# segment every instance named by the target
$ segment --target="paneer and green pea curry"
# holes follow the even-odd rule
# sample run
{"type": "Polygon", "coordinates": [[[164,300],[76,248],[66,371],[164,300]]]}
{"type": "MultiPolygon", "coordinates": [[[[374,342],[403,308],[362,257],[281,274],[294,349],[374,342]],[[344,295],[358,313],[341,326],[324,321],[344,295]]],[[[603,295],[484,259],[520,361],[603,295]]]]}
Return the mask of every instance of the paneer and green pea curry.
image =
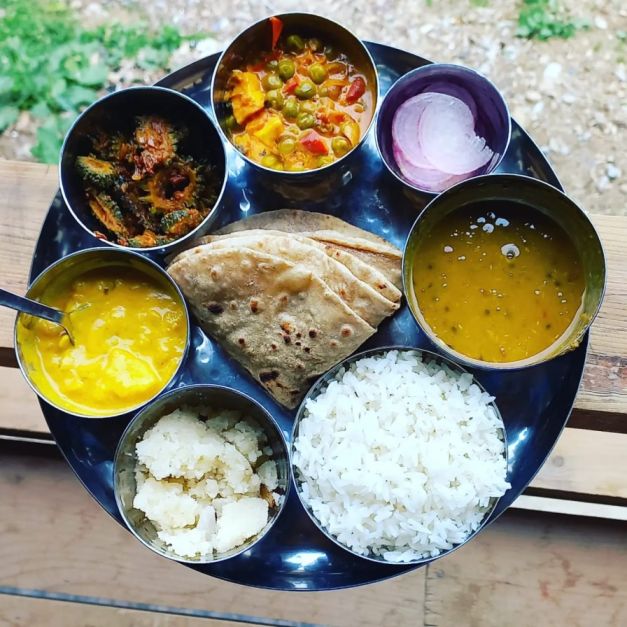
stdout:
{"type": "Polygon", "coordinates": [[[228,83],[228,101],[232,111],[225,123],[229,137],[236,147],[251,160],[271,169],[291,171],[304,171],[320,168],[342,157],[355,147],[367,130],[374,113],[374,98],[366,76],[352,64],[347,55],[315,38],[304,39],[297,33],[281,36],[282,24],[278,18],[271,18],[273,29],[272,49],[257,55],[248,61],[242,69],[233,70],[228,83]]]}

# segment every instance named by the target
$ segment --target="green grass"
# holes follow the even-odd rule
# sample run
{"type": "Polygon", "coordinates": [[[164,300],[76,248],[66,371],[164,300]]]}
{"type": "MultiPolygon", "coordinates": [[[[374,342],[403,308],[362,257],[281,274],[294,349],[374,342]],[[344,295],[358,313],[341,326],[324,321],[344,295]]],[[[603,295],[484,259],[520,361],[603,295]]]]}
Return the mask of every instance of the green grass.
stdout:
{"type": "Polygon", "coordinates": [[[185,37],[175,28],[167,25],[157,32],[151,31],[144,25],[124,26],[116,23],[91,29],[83,27],[76,15],[60,2],[52,0],[3,0],[0,15],[0,134],[17,120],[21,111],[28,111],[37,120],[36,142],[32,150],[33,156],[44,163],[56,163],[64,134],[80,111],[96,99],[106,90],[110,73],[118,69],[124,59],[132,60],[135,66],[144,70],[167,69],[172,53],[186,40],[198,39],[199,35],[185,37]]]}
{"type": "Polygon", "coordinates": [[[588,27],[584,22],[574,21],[566,18],[555,0],[524,0],[519,12],[517,36],[530,39],[547,40],[553,38],[570,38],[580,29],[588,27]]]}

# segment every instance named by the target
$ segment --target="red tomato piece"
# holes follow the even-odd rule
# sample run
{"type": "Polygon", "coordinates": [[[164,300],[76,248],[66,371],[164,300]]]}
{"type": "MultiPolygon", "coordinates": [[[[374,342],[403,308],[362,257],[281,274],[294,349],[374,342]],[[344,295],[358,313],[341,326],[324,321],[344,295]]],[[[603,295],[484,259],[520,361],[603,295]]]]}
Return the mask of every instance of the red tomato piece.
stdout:
{"type": "Polygon", "coordinates": [[[283,22],[278,18],[272,15],[269,19],[271,25],[272,31],[272,49],[274,50],[279,39],[283,28],[283,22]]]}
{"type": "Polygon", "coordinates": [[[283,88],[284,93],[292,94],[300,83],[300,79],[297,74],[286,82],[283,88]]]}
{"type": "Polygon", "coordinates": [[[349,104],[354,104],[365,92],[366,88],[366,84],[364,79],[360,77],[356,77],[351,83],[346,96],[346,102],[349,104]]]}
{"type": "Polygon", "coordinates": [[[311,132],[301,139],[300,141],[303,146],[312,153],[318,155],[328,155],[328,150],[327,146],[320,136],[315,131],[311,131],[311,132]]]}

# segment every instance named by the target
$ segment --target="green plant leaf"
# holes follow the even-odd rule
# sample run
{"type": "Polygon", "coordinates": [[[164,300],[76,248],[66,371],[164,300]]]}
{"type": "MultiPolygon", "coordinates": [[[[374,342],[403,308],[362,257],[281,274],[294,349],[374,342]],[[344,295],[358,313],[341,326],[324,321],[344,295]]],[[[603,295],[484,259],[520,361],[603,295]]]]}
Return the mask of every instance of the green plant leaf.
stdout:
{"type": "Polygon", "coordinates": [[[106,83],[109,71],[106,65],[97,64],[79,69],[72,77],[73,80],[81,85],[92,87],[100,87],[106,83]]]}
{"type": "Polygon", "coordinates": [[[58,162],[59,154],[62,143],[62,135],[54,128],[44,126],[37,128],[36,143],[30,152],[40,161],[46,163],[54,164],[58,162]]]}
{"type": "Polygon", "coordinates": [[[20,110],[16,107],[7,105],[5,106],[0,106],[0,132],[2,132],[8,127],[14,123],[19,118],[20,110]]]}
{"type": "Polygon", "coordinates": [[[96,100],[98,96],[98,92],[99,91],[78,85],[70,85],[65,92],[64,97],[68,104],[65,108],[67,110],[78,109],[81,107],[89,104],[96,100]]]}
{"type": "Polygon", "coordinates": [[[0,14],[0,132],[17,119],[20,111],[27,111],[42,124],[37,130],[37,142],[32,152],[35,157],[46,162],[56,162],[64,132],[78,112],[105,92],[110,72],[117,70],[125,59],[131,60],[135,67],[148,70],[167,69],[171,55],[183,42],[201,39],[208,35],[200,33],[185,37],[171,24],[154,31],[141,22],[127,25],[111,23],[95,28],[83,26],[74,10],[60,0],[0,0],[2,7],[0,14]]]}

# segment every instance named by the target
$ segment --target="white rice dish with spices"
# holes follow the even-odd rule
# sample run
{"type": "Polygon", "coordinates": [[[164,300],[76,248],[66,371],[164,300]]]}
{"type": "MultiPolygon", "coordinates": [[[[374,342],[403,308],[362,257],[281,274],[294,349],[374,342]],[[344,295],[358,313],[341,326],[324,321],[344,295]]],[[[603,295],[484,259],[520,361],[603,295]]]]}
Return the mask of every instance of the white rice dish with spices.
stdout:
{"type": "Polygon", "coordinates": [[[479,527],[492,503],[508,489],[502,422],[491,404],[494,399],[474,384],[472,375],[456,373],[441,363],[423,363],[419,351],[394,351],[363,358],[344,369],[314,398],[308,400],[294,445],[293,463],[300,495],[324,529],[343,545],[360,554],[399,563],[434,557],[462,542],[479,527]]]}
{"type": "Polygon", "coordinates": [[[251,423],[238,411],[203,409],[183,407],[159,419],[136,445],[137,465],[135,474],[137,489],[132,506],[144,512],[156,528],[158,537],[178,556],[190,558],[218,555],[240,546],[263,530],[268,522],[269,508],[277,506],[284,497],[275,491],[278,487],[277,469],[265,433],[251,423]]]}

